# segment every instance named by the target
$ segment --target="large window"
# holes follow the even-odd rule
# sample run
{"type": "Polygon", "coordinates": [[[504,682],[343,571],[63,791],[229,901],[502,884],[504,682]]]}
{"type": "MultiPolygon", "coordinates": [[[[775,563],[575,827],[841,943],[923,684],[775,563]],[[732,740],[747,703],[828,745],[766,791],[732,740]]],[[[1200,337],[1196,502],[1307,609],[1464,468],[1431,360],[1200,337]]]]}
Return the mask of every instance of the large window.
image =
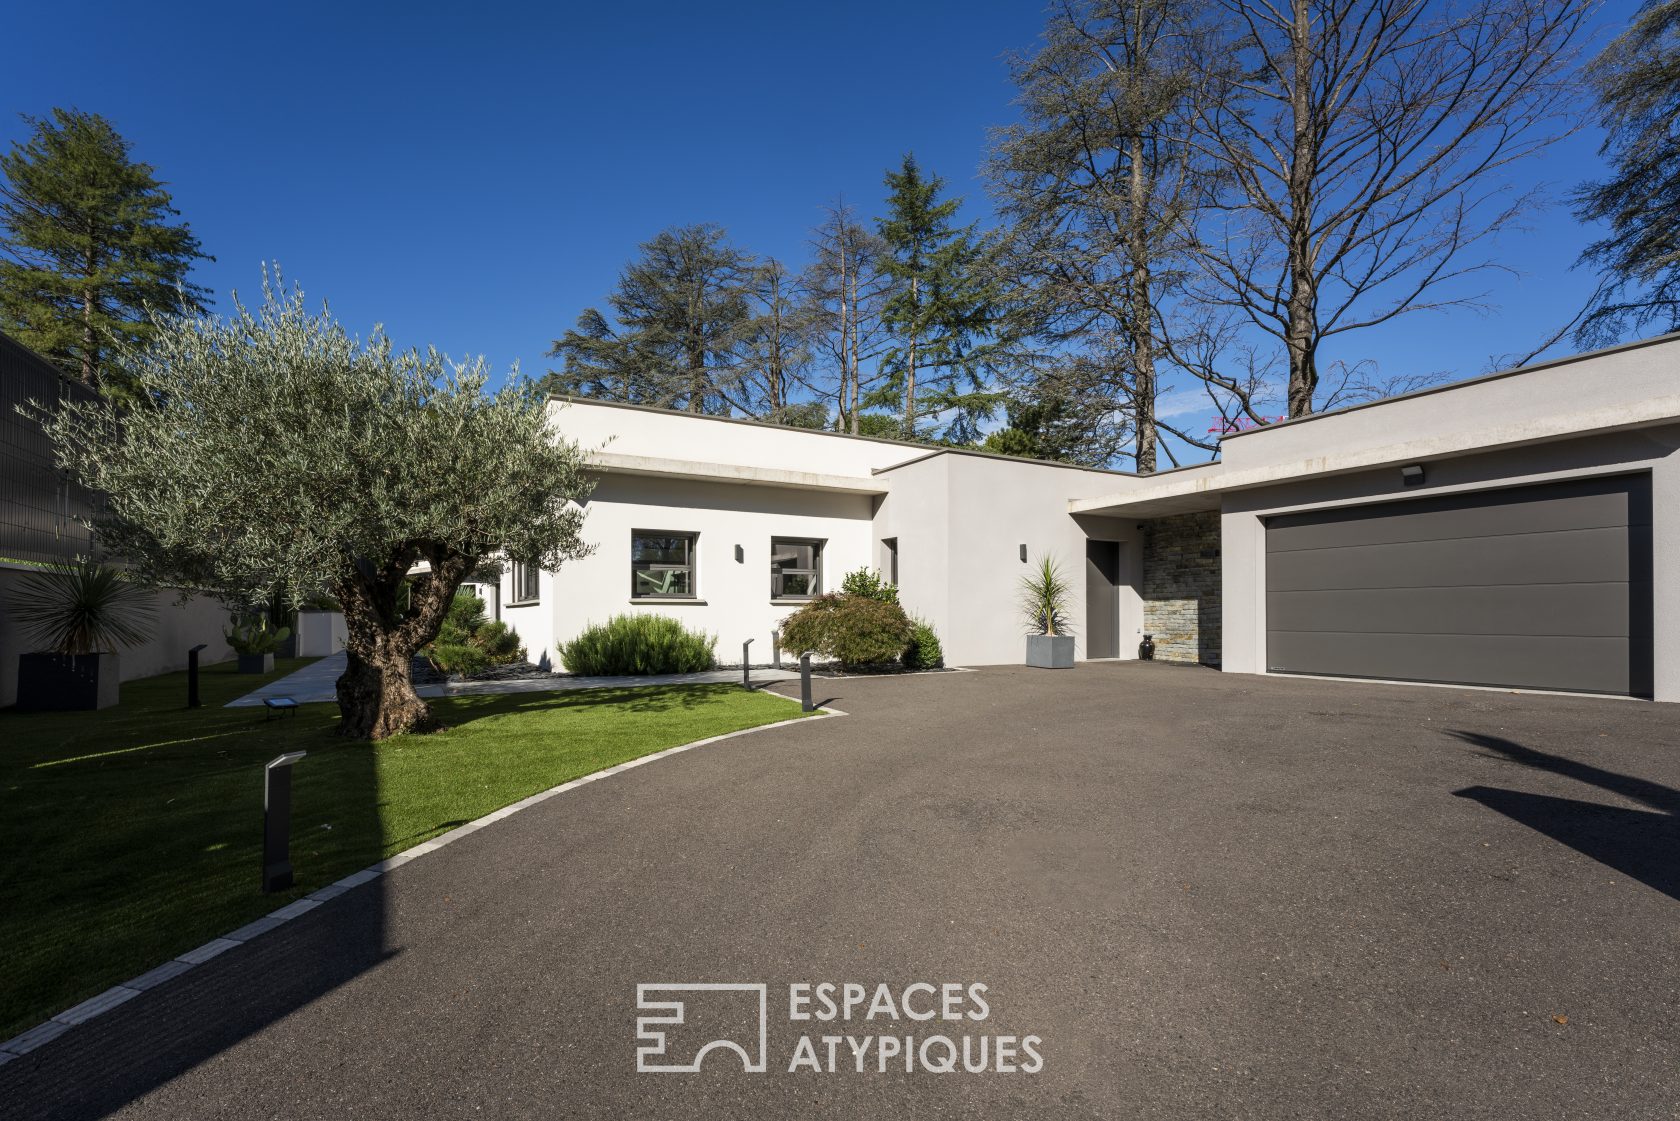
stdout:
{"type": "Polygon", "coordinates": [[[538,602],[539,597],[539,582],[540,570],[538,566],[514,561],[511,566],[511,578],[510,603],[515,604],[538,602]]]}
{"type": "Polygon", "coordinates": [[[821,594],[822,588],[821,573],[822,541],[774,538],[771,543],[771,595],[773,599],[805,599],[821,594]]]}
{"type": "Polygon", "coordinates": [[[636,530],[632,536],[632,599],[691,598],[695,596],[695,559],[697,535],[693,533],[636,530]]]}

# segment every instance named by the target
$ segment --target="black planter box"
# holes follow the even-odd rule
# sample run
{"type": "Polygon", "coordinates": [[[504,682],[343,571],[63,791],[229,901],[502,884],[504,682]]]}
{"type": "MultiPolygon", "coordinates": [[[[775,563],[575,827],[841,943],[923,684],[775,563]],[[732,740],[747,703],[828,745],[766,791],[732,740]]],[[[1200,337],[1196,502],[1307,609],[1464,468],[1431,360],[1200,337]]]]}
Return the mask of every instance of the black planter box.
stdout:
{"type": "Polygon", "coordinates": [[[97,710],[116,705],[119,700],[120,680],[118,655],[111,653],[68,655],[45,653],[29,653],[20,655],[16,709],[24,712],[97,710]]]}
{"type": "Polygon", "coordinates": [[[275,656],[272,652],[265,654],[239,654],[237,660],[239,674],[261,674],[271,672],[274,667],[275,656]]]}

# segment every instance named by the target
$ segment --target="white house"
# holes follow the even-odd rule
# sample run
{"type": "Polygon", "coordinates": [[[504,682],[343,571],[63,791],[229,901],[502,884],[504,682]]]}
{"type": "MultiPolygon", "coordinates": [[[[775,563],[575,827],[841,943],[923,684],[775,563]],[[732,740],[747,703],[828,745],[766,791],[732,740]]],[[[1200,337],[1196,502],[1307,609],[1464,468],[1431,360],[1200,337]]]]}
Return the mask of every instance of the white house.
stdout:
{"type": "Polygon", "coordinates": [[[1148,633],[1160,658],[1219,664],[1228,672],[1285,672],[1612,693],[1680,700],[1680,335],[1663,337],[1241,433],[1226,440],[1221,461],[1147,476],[590,401],[551,401],[555,427],[589,451],[598,481],[584,526],[596,552],[554,574],[511,566],[494,595],[533,656],[616,612],[661,612],[719,636],[719,657],[731,661],[750,637],[754,661],[766,660],[773,629],[812,594],[835,589],[844,573],[868,565],[896,580],[905,608],[934,625],[953,664],[1019,663],[1024,649],[1017,586],[1030,561],[1049,553],[1074,577],[1078,658],[1133,658],[1148,633]]]}

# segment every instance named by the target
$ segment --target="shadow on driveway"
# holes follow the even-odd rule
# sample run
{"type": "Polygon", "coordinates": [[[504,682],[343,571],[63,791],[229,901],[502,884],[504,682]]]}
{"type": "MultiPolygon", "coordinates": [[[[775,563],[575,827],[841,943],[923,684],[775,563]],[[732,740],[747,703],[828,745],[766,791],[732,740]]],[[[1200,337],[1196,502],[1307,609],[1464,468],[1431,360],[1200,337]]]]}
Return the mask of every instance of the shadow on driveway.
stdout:
{"type": "Polygon", "coordinates": [[[1475,785],[1454,792],[1457,796],[1472,800],[1680,901],[1680,790],[1528,747],[1500,737],[1456,730],[1450,736],[1527,766],[1598,787],[1607,792],[1651,807],[1648,811],[1506,789],[1475,785]]]}

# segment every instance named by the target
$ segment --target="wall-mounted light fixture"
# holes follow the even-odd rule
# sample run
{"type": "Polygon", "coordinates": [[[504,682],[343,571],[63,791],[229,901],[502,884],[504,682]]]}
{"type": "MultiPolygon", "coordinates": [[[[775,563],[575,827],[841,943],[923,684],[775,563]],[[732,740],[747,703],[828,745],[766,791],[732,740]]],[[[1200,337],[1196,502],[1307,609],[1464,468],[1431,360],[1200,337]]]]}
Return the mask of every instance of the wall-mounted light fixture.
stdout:
{"type": "Polygon", "coordinates": [[[1019,545],[1019,558],[1022,563],[1026,563],[1028,559],[1027,545],[1023,543],[1019,545]]]}
{"type": "Polygon", "coordinates": [[[1403,485],[1408,487],[1422,485],[1424,481],[1424,467],[1415,464],[1402,467],[1401,472],[1403,485]]]}
{"type": "Polygon", "coordinates": [[[744,550],[742,545],[736,544],[734,547],[735,560],[739,563],[744,563],[744,550]]]}

